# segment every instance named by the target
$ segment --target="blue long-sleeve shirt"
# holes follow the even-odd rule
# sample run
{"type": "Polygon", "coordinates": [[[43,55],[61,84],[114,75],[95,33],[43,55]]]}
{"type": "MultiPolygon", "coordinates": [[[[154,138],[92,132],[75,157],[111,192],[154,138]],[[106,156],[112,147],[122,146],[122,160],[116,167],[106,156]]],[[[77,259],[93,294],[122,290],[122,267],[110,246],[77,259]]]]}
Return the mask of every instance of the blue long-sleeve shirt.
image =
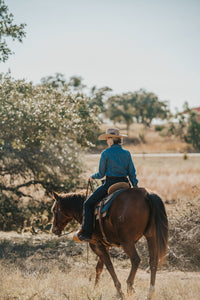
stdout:
{"type": "Polygon", "coordinates": [[[94,179],[100,179],[104,177],[105,176],[109,176],[124,177],[128,176],[133,186],[137,185],[138,181],[136,177],[136,173],[134,165],[129,151],[122,148],[121,145],[115,144],[114,144],[109,148],[108,148],[102,152],[99,165],[99,171],[91,176],[94,179]]]}

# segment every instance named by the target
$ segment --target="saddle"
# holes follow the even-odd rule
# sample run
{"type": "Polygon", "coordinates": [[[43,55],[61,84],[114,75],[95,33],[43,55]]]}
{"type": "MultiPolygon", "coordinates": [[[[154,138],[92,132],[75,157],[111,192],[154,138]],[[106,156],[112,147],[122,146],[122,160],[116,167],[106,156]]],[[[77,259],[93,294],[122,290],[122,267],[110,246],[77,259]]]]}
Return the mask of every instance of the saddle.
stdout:
{"type": "Polygon", "coordinates": [[[99,220],[100,214],[102,219],[103,218],[109,215],[109,208],[110,208],[113,201],[118,194],[124,190],[130,188],[129,183],[123,182],[118,182],[120,183],[116,183],[109,187],[108,191],[108,195],[102,199],[100,203],[96,206],[94,214],[96,220],[99,220]]]}
{"type": "MultiPolygon", "coordinates": [[[[104,197],[100,203],[96,206],[94,214],[96,220],[98,220],[100,228],[103,238],[103,240],[105,244],[109,244],[109,243],[105,235],[102,224],[102,218],[103,218],[109,215],[109,209],[111,206],[112,202],[117,195],[124,190],[130,188],[129,183],[123,182],[118,182],[120,183],[113,184],[108,190],[108,196],[104,197]]],[[[79,237],[82,231],[82,229],[80,229],[74,234],[73,238],[75,241],[80,243],[79,237]]]]}

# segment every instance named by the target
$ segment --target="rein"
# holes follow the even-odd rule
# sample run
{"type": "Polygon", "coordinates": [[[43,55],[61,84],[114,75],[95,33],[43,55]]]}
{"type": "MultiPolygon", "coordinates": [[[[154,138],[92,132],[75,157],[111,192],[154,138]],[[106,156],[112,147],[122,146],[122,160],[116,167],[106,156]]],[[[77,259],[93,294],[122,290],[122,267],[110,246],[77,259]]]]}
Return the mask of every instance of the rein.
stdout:
{"type": "Polygon", "coordinates": [[[85,201],[84,202],[87,200],[89,192],[89,188],[90,190],[91,191],[93,192],[94,191],[91,181],[88,179],[87,189],[86,194],[85,201]]]}
{"type": "Polygon", "coordinates": [[[67,232],[60,235],[58,236],[61,237],[66,235],[70,235],[69,234],[74,232],[74,230],[69,231],[71,232],[67,232]]]}

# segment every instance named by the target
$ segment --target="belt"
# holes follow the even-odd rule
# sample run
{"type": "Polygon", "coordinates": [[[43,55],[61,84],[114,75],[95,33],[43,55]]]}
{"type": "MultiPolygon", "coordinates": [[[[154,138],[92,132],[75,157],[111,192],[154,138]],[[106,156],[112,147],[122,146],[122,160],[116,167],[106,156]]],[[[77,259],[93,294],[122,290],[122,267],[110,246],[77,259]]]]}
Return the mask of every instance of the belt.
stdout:
{"type": "Polygon", "coordinates": [[[123,177],[113,176],[106,176],[106,179],[113,180],[122,180],[127,179],[127,177],[123,177]]]}

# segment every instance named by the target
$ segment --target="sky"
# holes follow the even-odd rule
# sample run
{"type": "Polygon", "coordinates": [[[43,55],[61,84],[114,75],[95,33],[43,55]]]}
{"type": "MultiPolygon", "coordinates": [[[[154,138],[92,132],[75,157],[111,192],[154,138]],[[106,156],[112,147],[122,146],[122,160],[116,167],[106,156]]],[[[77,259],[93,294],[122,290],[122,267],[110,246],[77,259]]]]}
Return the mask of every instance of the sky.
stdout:
{"type": "Polygon", "coordinates": [[[9,41],[10,48],[15,52],[6,63],[0,63],[0,72],[7,72],[9,68],[13,77],[17,79],[24,79],[39,84],[40,78],[62,72],[68,80],[71,76],[80,76],[84,79],[83,83],[90,87],[94,86],[98,88],[107,86],[113,89],[113,94],[134,91],[143,88],[150,92],[154,92],[161,101],[169,101],[171,111],[177,108],[181,110],[186,100],[192,108],[200,105],[200,0],[55,0],[5,0],[10,12],[14,14],[15,23],[26,23],[26,37],[22,43],[9,41]]]}

